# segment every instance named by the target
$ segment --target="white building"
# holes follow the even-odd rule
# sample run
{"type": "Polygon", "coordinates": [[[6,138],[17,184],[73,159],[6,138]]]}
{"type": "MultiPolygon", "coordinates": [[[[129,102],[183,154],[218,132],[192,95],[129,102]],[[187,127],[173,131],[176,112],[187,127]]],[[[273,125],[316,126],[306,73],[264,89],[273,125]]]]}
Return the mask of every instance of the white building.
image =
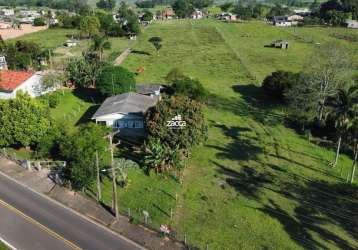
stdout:
{"type": "Polygon", "coordinates": [[[15,14],[15,13],[14,9],[1,9],[0,11],[0,15],[5,16],[14,16],[15,14]]]}
{"type": "Polygon", "coordinates": [[[358,29],[358,21],[354,20],[346,20],[346,27],[349,28],[358,29]]]}
{"type": "Polygon", "coordinates": [[[16,92],[21,91],[27,93],[32,97],[40,96],[54,90],[44,90],[42,86],[42,77],[44,76],[44,72],[40,72],[22,71],[15,71],[5,70],[0,72],[1,77],[0,84],[0,99],[11,99],[16,97],[16,92]]]}
{"type": "Polygon", "coordinates": [[[205,16],[203,12],[204,11],[198,10],[200,9],[195,9],[193,13],[191,15],[191,19],[201,19],[205,16]]]}

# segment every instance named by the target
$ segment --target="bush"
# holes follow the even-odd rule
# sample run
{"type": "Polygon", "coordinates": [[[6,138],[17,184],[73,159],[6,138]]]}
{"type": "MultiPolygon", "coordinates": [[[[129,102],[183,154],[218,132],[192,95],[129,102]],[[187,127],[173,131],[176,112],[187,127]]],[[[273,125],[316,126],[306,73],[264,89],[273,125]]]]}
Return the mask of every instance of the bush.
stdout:
{"type": "Polygon", "coordinates": [[[97,88],[103,95],[108,96],[119,94],[136,90],[136,84],[134,74],[126,69],[120,66],[108,66],[104,67],[98,78],[97,84],[97,88]]]}
{"type": "Polygon", "coordinates": [[[263,90],[270,96],[274,98],[279,100],[284,101],[284,95],[293,85],[299,81],[301,74],[299,73],[295,73],[284,71],[276,71],[271,74],[271,75],[266,77],[263,82],[262,85],[263,90]]]}
{"type": "Polygon", "coordinates": [[[184,77],[177,79],[173,82],[172,86],[175,92],[175,94],[180,95],[184,95],[194,100],[198,101],[203,102],[207,101],[208,97],[208,93],[207,91],[198,80],[189,78],[190,77],[184,77]]]}
{"type": "Polygon", "coordinates": [[[35,18],[33,24],[35,26],[42,26],[46,25],[46,20],[42,17],[38,17],[40,18],[35,18]]]}
{"type": "Polygon", "coordinates": [[[56,108],[59,103],[60,99],[58,94],[56,93],[52,93],[54,94],[49,95],[48,99],[48,103],[50,108],[56,108]]]}

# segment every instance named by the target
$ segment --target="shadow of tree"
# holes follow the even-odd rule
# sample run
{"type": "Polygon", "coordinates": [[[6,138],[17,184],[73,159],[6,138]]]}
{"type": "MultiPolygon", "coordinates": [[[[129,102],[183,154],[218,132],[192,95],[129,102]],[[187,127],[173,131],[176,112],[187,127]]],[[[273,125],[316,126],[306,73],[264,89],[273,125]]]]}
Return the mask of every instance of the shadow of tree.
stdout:
{"type": "Polygon", "coordinates": [[[255,159],[257,154],[262,153],[262,148],[257,146],[253,145],[251,140],[240,135],[240,133],[245,132],[251,130],[248,128],[234,127],[229,127],[225,125],[213,125],[216,127],[220,128],[226,136],[230,137],[234,140],[225,146],[213,145],[207,145],[208,147],[213,148],[219,151],[216,155],[219,158],[225,159],[240,160],[244,160],[255,159]]]}
{"type": "Polygon", "coordinates": [[[216,161],[212,161],[213,164],[217,166],[217,172],[225,176],[225,180],[227,184],[233,187],[241,194],[249,198],[260,200],[259,193],[260,195],[260,189],[264,187],[265,184],[273,183],[274,176],[270,174],[262,173],[257,172],[254,168],[250,168],[249,166],[243,166],[240,171],[237,171],[220,164],[216,161]]]}
{"type": "Polygon", "coordinates": [[[232,87],[234,91],[241,94],[241,98],[239,97],[231,97],[225,98],[219,95],[213,94],[209,97],[208,105],[212,108],[225,111],[231,112],[236,115],[248,117],[258,122],[268,125],[275,125],[283,122],[285,117],[279,114],[273,112],[273,109],[279,106],[262,93],[260,88],[252,84],[248,85],[233,85],[232,87]]]}
{"type": "Polygon", "coordinates": [[[86,123],[90,121],[92,117],[99,107],[99,105],[95,105],[90,107],[86,110],[86,111],[80,118],[76,123],[76,126],[86,123]]]}

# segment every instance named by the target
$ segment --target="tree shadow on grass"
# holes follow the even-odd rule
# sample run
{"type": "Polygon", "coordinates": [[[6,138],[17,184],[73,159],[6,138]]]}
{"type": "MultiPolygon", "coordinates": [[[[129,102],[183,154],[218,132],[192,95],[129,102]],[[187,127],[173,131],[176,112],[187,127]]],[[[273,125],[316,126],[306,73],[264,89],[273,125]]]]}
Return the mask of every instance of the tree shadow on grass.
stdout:
{"type": "Polygon", "coordinates": [[[90,121],[92,117],[99,107],[99,105],[95,105],[90,107],[86,110],[86,111],[80,118],[76,123],[76,126],[86,123],[90,121]]]}
{"type": "Polygon", "coordinates": [[[219,163],[215,161],[212,161],[213,164],[217,166],[217,172],[225,176],[225,180],[227,184],[235,188],[235,190],[246,197],[251,199],[260,200],[260,190],[267,184],[273,183],[274,175],[267,173],[261,173],[256,171],[255,169],[248,166],[244,166],[238,171],[234,170],[219,163]]]}
{"type": "Polygon", "coordinates": [[[241,94],[241,98],[239,97],[230,97],[226,98],[219,95],[213,94],[209,97],[209,106],[215,109],[231,112],[236,115],[241,116],[248,117],[258,122],[260,122],[266,125],[275,125],[284,122],[284,116],[274,113],[273,109],[278,106],[262,94],[260,88],[256,86],[251,84],[252,85],[233,85],[232,87],[234,91],[241,94]]]}
{"type": "Polygon", "coordinates": [[[152,54],[150,53],[145,51],[137,50],[132,50],[131,53],[134,54],[144,55],[148,55],[148,56],[152,54]]]}
{"type": "Polygon", "coordinates": [[[102,103],[104,101],[105,97],[99,93],[99,91],[93,88],[78,88],[73,91],[74,95],[80,99],[85,102],[96,104],[102,103]]]}
{"type": "Polygon", "coordinates": [[[207,145],[208,147],[213,148],[219,151],[216,155],[217,157],[225,159],[238,160],[246,160],[255,159],[258,154],[262,152],[262,148],[252,144],[251,140],[240,135],[240,133],[245,132],[251,130],[249,128],[233,127],[229,127],[225,125],[213,125],[221,129],[226,136],[230,137],[234,140],[228,144],[224,146],[214,145],[207,145]]]}

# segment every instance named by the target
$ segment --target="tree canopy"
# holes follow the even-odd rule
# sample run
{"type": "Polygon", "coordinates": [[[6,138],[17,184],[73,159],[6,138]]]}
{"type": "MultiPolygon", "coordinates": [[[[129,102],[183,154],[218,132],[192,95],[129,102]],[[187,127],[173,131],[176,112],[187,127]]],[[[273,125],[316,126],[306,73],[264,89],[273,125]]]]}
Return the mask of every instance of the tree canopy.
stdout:
{"type": "Polygon", "coordinates": [[[136,87],[136,83],[135,81],[134,74],[126,69],[120,66],[108,66],[104,67],[100,74],[99,73],[97,84],[97,88],[103,95],[108,96],[125,93],[126,92],[135,91],[136,87]]]}

